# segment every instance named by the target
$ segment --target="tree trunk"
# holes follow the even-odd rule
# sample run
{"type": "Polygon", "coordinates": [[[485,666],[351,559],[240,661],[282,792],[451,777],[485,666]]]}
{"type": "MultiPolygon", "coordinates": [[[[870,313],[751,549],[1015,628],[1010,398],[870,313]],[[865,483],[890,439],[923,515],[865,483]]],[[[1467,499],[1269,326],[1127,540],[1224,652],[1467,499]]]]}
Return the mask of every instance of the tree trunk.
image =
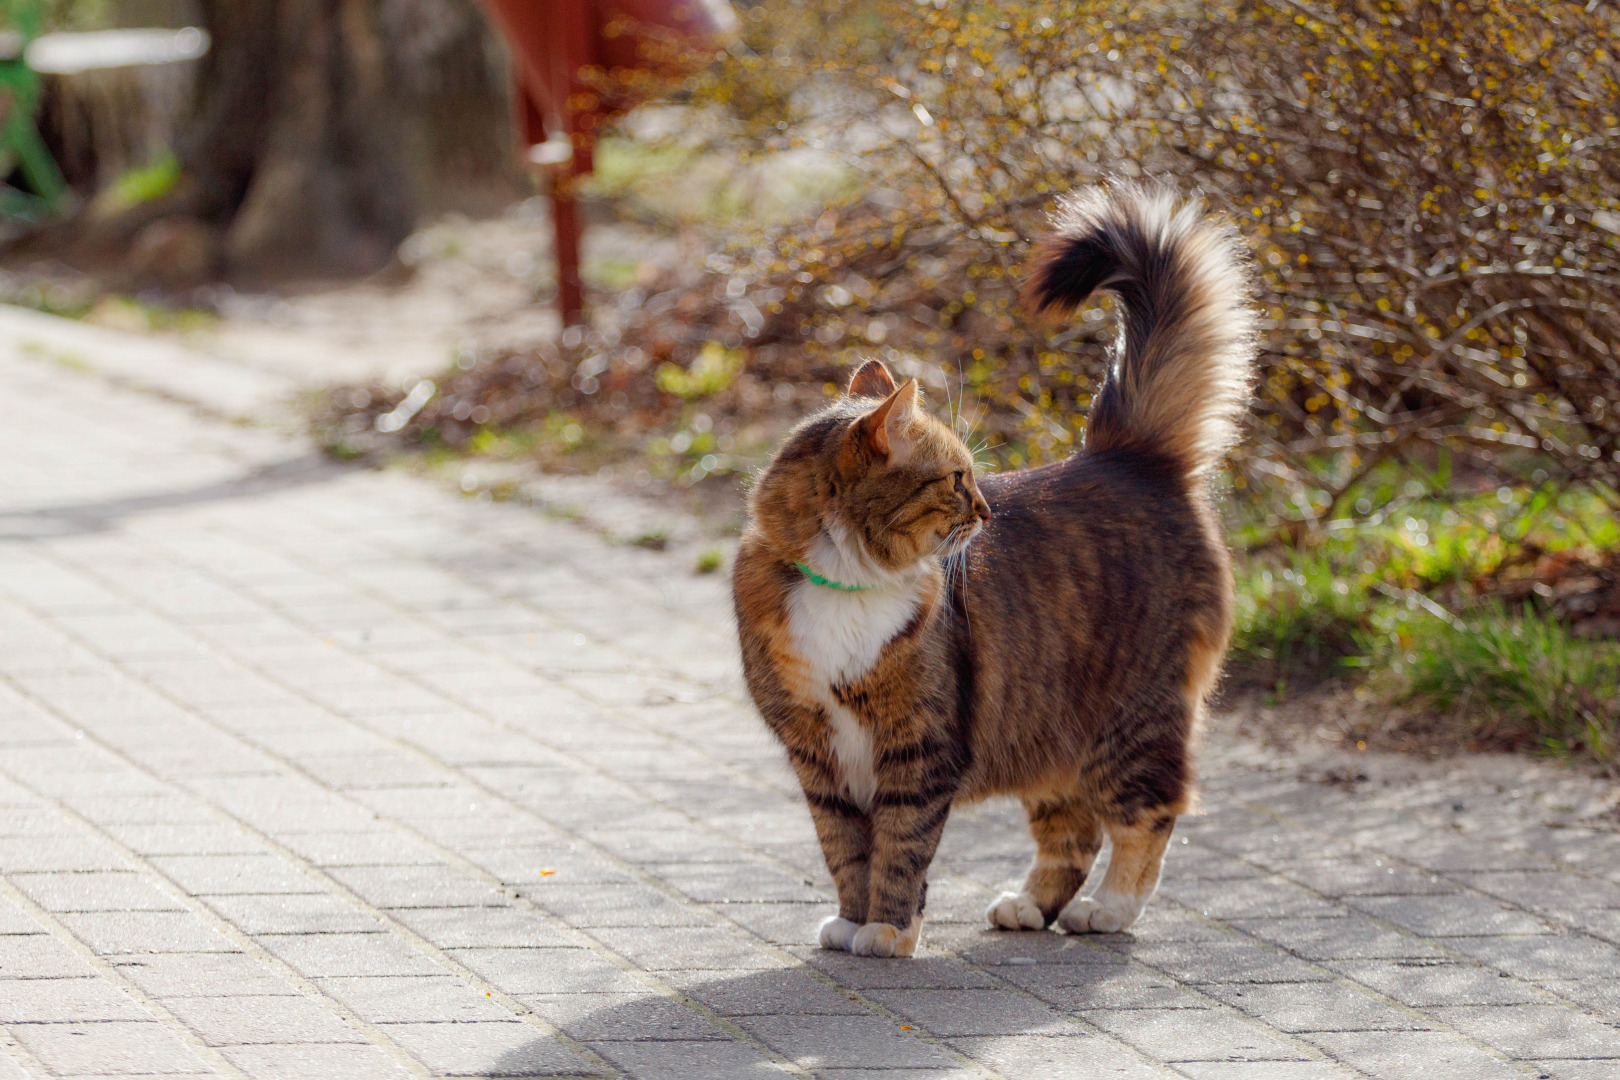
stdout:
{"type": "Polygon", "coordinates": [[[201,70],[196,114],[177,152],[186,175],[186,212],[219,231],[224,267],[234,275],[291,275],[368,272],[384,265],[424,211],[452,204],[459,182],[478,192],[512,186],[504,66],[472,0],[206,0],[202,11],[213,44],[201,70]],[[448,100],[433,92],[447,84],[458,89],[448,100]]]}

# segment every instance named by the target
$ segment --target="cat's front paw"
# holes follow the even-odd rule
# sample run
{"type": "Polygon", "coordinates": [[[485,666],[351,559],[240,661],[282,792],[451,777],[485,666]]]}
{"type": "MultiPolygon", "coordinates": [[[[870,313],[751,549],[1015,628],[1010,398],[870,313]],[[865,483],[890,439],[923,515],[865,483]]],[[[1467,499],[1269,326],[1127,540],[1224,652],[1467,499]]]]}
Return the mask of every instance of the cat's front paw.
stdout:
{"type": "Polygon", "coordinates": [[[1080,897],[1073,900],[1060,912],[1057,922],[1062,928],[1072,933],[1119,933],[1129,928],[1141,913],[1145,902],[1127,895],[1100,891],[1092,897],[1080,897]]]}
{"type": "Polygon", "coordinates": [[[855,935],[849,951],[858,956],[887,957],[912,957],[919,942],[922,918],[916,915],[904,931],[888,923],[875,922],[864,924],[855,935]]]}
{"type": "Polygon", "coordinates": [[[1047,921],[1032,896],[1026,892],[1007,892],[1000,895],[988,908],[986,914],[991,926],[1001,929],[1014,930],[1040,930],[1045,928],[1047,921]]]}
{"type": "Polygon", "coordinates": [[[826,949],[850,952],[858,932],[862,929],[861,924],[845,919],[840,916],[834,916],[827,919],[820,925],[818,937],[820,946],[826,949]]]}

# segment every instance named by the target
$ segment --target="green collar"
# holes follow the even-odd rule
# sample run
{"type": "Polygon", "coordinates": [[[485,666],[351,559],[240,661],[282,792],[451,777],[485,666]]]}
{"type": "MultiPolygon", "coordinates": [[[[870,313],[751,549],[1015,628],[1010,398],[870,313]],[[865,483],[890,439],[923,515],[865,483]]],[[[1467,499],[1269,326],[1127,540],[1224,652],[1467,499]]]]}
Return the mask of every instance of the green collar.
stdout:
{"type": "Polygon", "coordinates": [[[853,592],[867,590],[872,586],[859,584],[848,584],[831,580],[815,572],[805,562],[795,560],[794,564],[813,584],[841,591],[853,592]]]}

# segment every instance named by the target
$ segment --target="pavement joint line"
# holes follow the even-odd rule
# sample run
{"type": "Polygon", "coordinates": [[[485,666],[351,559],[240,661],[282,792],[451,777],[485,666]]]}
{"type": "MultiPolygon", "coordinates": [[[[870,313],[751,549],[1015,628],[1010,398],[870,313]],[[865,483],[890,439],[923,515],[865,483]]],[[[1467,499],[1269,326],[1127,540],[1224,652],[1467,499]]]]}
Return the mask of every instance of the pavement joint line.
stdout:
{"type": "Polygon", "coordinates": [[[0,1061],[4,1061],[8,1057],[17,1064],[24,1074],[29,1077],[47,1078],[53,1075],[39,1059],[24,1046],[4,1027],[0,1027],[0,1061]]]}
{"type": "MultiPolygon", "coordinates": [[[[203,1060],[217,1070],[240,1080],[247,1080],[246,1075],[181,1021],[156,998],[147,993],[75,935],[52,914],[19,889],[5,875],[0,875],[0,894],[23,909],[49,934],[152,1015],[158,1023],[175,1035],[203,1060]]],[[[0,775],[5,775],[45,805],[66,817],[76,818],[94,828],[94,824],[50,796],[42,793],[7,770],[0,770],[0,775]]],[[[50,1074],[41,1067],[40,1075],[50,1074]]]]}
{"type": "MultiPolygon", "coordinates": [[[[894,1020],[898,1026],[901,1018],[854,988],[848,987],[756,934],[729,917],[689,897],[589,839],[470,777],[421,749],[385,732],[378,731],[356,718],[337,713],[299,688],[288,685],[273,674],[265,673],[238,657],[231,651],[198,634],[188,625],[180,629],[207,650],[247,669],[308,701],[316,708],[395,745],[448,774],[460,783],[484,793],[485,797],[519,814],[530,817],[592,851],[595,855],[612,863],[644,885],[655,889],[702,917],[712,926],[717,917],[724,928],[744,941],[820,981],[824,981],[848,995],[858,995],[857,1000],[872,1012],[894,1020]]],[[[638,968],[591,934],[588,929],[572,927],[534,904],[519,893],[514,897],[549,920],[561,923],[572,935],[580,935],[589,940],[592,950],[661,995],[676,1000],[724,1030],[770,1057],[793,1075],[810,1076],[807,1071],[765,1044],[745,1029],[638,968]]],[[[331,791],[327,784],[295,762],[218,723],[159,687],[153,685],[138,673],[124,672],[116,660],[107,656],[96,646],[65,626],[53,625],[57,632],[74,640],[124,676],[138,682],[159,694],[197,721],[274,759],[331,791]]],[[[595,773],[625,788],[634,796],[640,797],[632,785],[567,751],[555,748],[520,728],[510,728],[505,723],[487,715],[478,707],[459,700],[453,695],[422,683],[413,676],[389,668],[339,642],[335,646],[390,673],[417,683],[429,692],[461,706],[487,721],[572,760],[582,768],[595,773]]],[[[425,836],[408,824],[378,812],[341,791],[332,791],[335,796],[360,808],[369,815],[389,822],[394,828],[407,834],[465,870],[476,875],[509,895],[508,888],[495,876],[459,854],[425,836]]],[[[1003,1080],[1000,1074],[956,1051],[947,1041],[914,1022],[907,1026],[911,1036],[922,1042],[932,1044],[957,1059],[959,1063],[989,1080],[1003,1080]]],[[[218,813],[243,828],[287,857],[305,863],[301,856],[197,793],[187,791],[205,802],[218,813]]],[[[158,615],[142,598],[132,596],[115,581],[75,563],[58,558],[69,568],[98,580],[110,589],[121,593],[133,603],[158,615]]],[[[318,879],[333,880],[329,890],[344,895],[352,904],[369,906],[344,886],[316,868],[305,869],[318,879]]],[[[282,610],[272,602],[248,592],[248,597],[287,621],[308,628],[308,623],[293,614],[282,610]]],[[[373,908],[372,916],[382,920],[403,937],[419,939],[436,953],[436,947],[373,908]]],[[[57,621],[48,613],[38,611],[23,604],[14,595],[11,601],[25,607],[36,618],[55,625],[57,621]]],[[[703,831],[723,836],[718,830],[681,810],[681,814],[703,831]]],[[[233,582],[222,582],[208,571],[200,571],[240,594],[245,591],[233,582]]],[[[438,961],[461,970],[463,965],[446,956],[438,961]]],[[[1115,1037],[1096,1028],[1095,1035],[1118,1042],[1115,1037]]],[[[648,798],[652,804],[679,810],[660,800],[648,798]]],[[[484,980],[469,971],[466,975],[482,986],[484,980]]],[[[1068,1017],[1082,1027],[1094,1027],[1077,1018],[1068,1017]]],[[[765,855],[770,862],[784,868],[792,869],[765,855]]],[[[596,1057],[594,1053],[583,1047],[578,1052],[596,1057]]],[[[172,781],[164,781],[185,790],[184,786],[172,781]]],[[[521,1004],[513,1002],[513,1006],[522,1010],[521,1004]]],[[[568,1039],[559,1032],[557,1038],[568,1039]]],[[[121,758],[126,756],[114,749],[121,758]]]]}
{"type": "MultiPolygon", "coordinates": [[[[748,1031],[699,1002],[679,992],[633,964],[583,928],[574,927],[513,890],[493,874],[396,818],[378,812],[344,792],[333,789],[296,762],[212,720],[136,673],[124,672],[115,660],[106,656],[92,643],[81,638],[68,628],[57,625],[53,629],[90,650],[109,666],[160,695],[195,720],[267,756],[307,779],[313,780],[335,797],[390,825],[461,869],[481,879],[542,917],[548,923],[666,999],[676,1001],[720,1028],[736,1039],[771,1057],[780,1068],[792,1075],[810,1078],[810,1073],[761,1042],[748,1031]]],[[[237,826],[284,858],[294,862],[317,884],[382,924],[417,950],[486,992],[486,996],[499,1001],[520,1019],[560,1042],[588,1061],[600,1062],[609,1075],[620,1075],[616,1068],[585,1045],[562,1032],[549,1022],[444,952],[437,946],[368,902],[294,850],[180,782],[161,777],[92,733],[86,732],[86,738],[126,762],[133,768],[203,801],[217,815],[237,826]]],[[[486,787],[408,743],[400,743],[402,747],[455,777],[459,781],[484,793],[492,801],[527,816],[593,849],[593,853],[610,860],[636,877],[640,883],[655,888],[712,921],[715,914],[654,878],[569,830],[550,821],[532,810],[486,787]]],[[[726,930],[753,938],[751,943],[769,950],[775,948],[728,919],[722,919],[726,930]]],[[[204,906],[200,908],[210,917],[231,928],[232,936],[242,935],[255,948],[269,956],[260,946],[204,906]]],[[[790,954],[779,952],[776,958],[788,960],[793,966],[809,968],[790,954]]],[[[119,843],[120,852],[146,866],[144,859],[119,843]]],[[[339,721],[370,731],[369,727],[349,717],[338,716],[339,721]]],[[[325,997],[317,988],[310,988],[321,999],[348,1014],[347,1009],[325,997]]],[[[55,624],[49,614],[26,608],[35,618],[55,624]]],[[[71,730],[79,730],[63,717],[57,720],[71,730]]],[[[26,691],[14,686],[13,690],[39,701],[26,691]]],[[[393,742],[393,738],[384,733],[370,732],[393,742]]],[[[218,651],[212,643],[202,640],[205,647],[218,651]]],[[[331,712],[317,702],[311,701],[318,708],[331,712]]],[[[240,663],[228,654],[222,654],[233,662],[240,663]]],[[[981,1073],[994,1079],[998,1074],[981,1073]]],[[[13,595],[11,601],[23,607],[13,595]]],[[[283,687],[297,693],[297,688],[283,687]]],[[[100,829],[85,819],[99,833],[100,829]]]]}
{"type": "MultiPolygon", "coordinates": [[[[122,750],[57,714],[52,706],[0,674],[15,691],[52,712],[54,720],[74,733],[83,731],[85,739],[117,757],[130,768],[204,802],[215,815],[237,827],[295,865],[316,884],[387,928],[391,933],[512,1011],[517,1019],[565,1045],[588,1062],[600,1063],[610,1076],[620,1074],[591,1049],[579,1043],[461,963],[446,955],[439,947],[374,906],[293,849],[180,782],[162,776],[133,759],[122,750]]],[[[376,1029],[381,1027],[360,1019],[346,1006],[322,993],[319,988],[201,901],[184,892],[161,871],[79,812],[23,783],[13,774],[0,768],[0,775],[9,776],[40,798],[57,804],[59,811],[77,818],[118,849],[119,853],[159,879],[171,895],[236,942],[261,962],[297,985],[303,993],[329,1007],[391,1055],[406,1062],[417,1075],[431,1077],[432,1073],[376,1029]]],[[[195,713],[190,707],[134,674],[120,671],[121,676],[140,682],[200,722],[288,766],[306,778],[315,779],[312,774],[279,755],[259,747],[254,742],[195,713]]],[[[386,818],[339,791],[333,795],[417,838],[414,830],[391,818],[386,818]]],[[[80,644],[94,651],[108,665],[117,669],[116,663],[81,638],[80,644]]],[[[56,625],[57,632],[72,637],[74,632],[56,625]]],[[[6,890],[16,889],[0,876],[6,890]]],[[[573,935],[579,935],[577,928],[565,927],[573,935]]],[[[37,618],[43,618],[38,611],[29,612],[37,618]]],[[[556,918],[540,911],[550,921],[556,918]]]]}
{"type": "MultiPolygon", "coordinates": [[[[529,808],[489,788],[429,754],[384,732],[379,732],[354,717],[343,717],[346,721],[403,748],[407,747],[460,782],[484,792],[486,796],[505,804],[508,808],[533,817],[578,842],[589,846],[595,854],[609,859],[637,878],[641,883],[657,889],[688,908],[699,911],[708,917],[718,914],[733,930],[753,940],[758,946],[774,952],[778,951],[775,946],[758,938],[753,932],[730,919],[722,913],[717,913],[687,898],[677,890],[646,874],[633,864],[621,859],[571,830],[555,823],[529,808]]],[[[457,705],[487,721],[520,737],[541,745],[616,784],[635,792],[634,787],[593,764],[578,758],[570,751],[553,746],[526,729],[516,727],[489,715],[478,705],[461,699],[457,694],[431,685],[412,672],[358,650],[343,641],[335,641],[334,647],[366,663],[419,686],[428,693],[457,705]]],[[[237,594],[269,610],[287,622],[300,626],[312,633],[316,630],[311,623],[272,600],[260,596],[236,582],[203,568],[195,571],[237,594]]],[[[1353,986],[1359,991],[1366,992],[1364,988],[1327,967],[1289,952],[1286,948],[1254,937],[1241,929],[1217,920],[1215,924],[1224,935],[1235,939],[1251,941],[1266,951],[1305,963],[1329,976],[1330,981],[1353,986]]],[[[217,645],[186,625],[182,631],[209,649],[298,695],[324,711],[333,712],[300,688],[289,686],[273,675],[259,670],[254,664],[241,658],[230,648],[217,645]]],[[[436,625],[430,618],[415,610],[399,604],[386,594],[369,586],[361,585],[356,590],[372,599],[387,605],[404,618],[428,625],[430,629],[447,636],[454,636],[451,631],[436,625]]],[[[1008,982],[986,967],[958,957],[957,961],[973,968],[1002,988],[1020,997],[1049,1005],[1044,1000],[1016,985],[1008,982]]],[[[1166,1066],[1081,1017],[1065,1014],[1067,1019],[1081,1027],[1091,1029],[1094,1036],[1111,1040],[1129,1049],[1146,1063],[1161,1068],[1166,1066]]],[[[984,1066],[956,1053],[946,1042],[919,1024],[910,1025],[912,1035],[925,1042],[935,1042],[976,1071],[984,1070],[984,1066]]],[[[1423,1014],[1426,1024],[1462,1039],[1500,1060],[1508,1060],[1499,1051],[1451,1028],[1435,1018],[1423,1014]]],[[[627,719],[638,728],[663,737],[666,741],[687,746],[686,740],[627,718],[618,707],[595,700],[591,703],[621,719],[627,719]]],[[[116,582],[76,563],[68,562],[68,566],[77,571],[98,579],[106,586],[122,593],[136,604],[161,617],[161,613],[154,611],[141,597],[133,597],[116,582]]],[[[1303,1050],[1302,1055],[1308,1060],[1321,1060],[1324,1053],[1319,1047],[1305,1041],[1295,1034],[1273,1030],[1272,1035],[1303,1050]]],[[[505,664],[541,681],[554,681],[498,651],[482,646],[473,646],[505,664]]],[[[250,740],[198,714],[187,705],[172,698],[159,687],[151,687],[157,692],[163,694],[181,708],[223,733],[264,751],[250,740]]],[[[499,881],[455,853],[429,840],[428,844],[455,862],[490,880],[500,888],[499,881]]],[[[649,802],[676,811],[705,832],[718,833],[715,829],[678,807],[671,806],[659,798],[647,798],[649,802]]],[[[1240,805],[1260,812],[1286,825],[1285,817],[1259,803],[1251,801],[1240,805]]],[[[870,1009],[888,1016],[898,1023],[901,1018],[861,994],[858,999],[870,1009]]],[[[1224,1009],[1231,1008],[1192,985],[1182,988],[1224,1009]]],[[[644,974],[620,958],[616,963],[639,981],[648,982],[644,974]]],[[[811,972],[826,977],[823,973],[781,950],[778,958],[785,958],[811,972]]],[[[315,780],[325,787],[324,783],[295,763],[282,758],[272,752],[268,752],[303,775],[315,780]]],[[[1222,852],[1226,857],[1235,859],[1263,873],[1273,872],[1252,862],[1240,855],[1232,855],[1222,852]]],[[[1133,956],[1132,961],[1176,982],[1167,972],[1144,961],[1136,960],[1133,956]]],[[[390,818],[390,822],[396,827],[411,833],[421,841],[425,838],[410,827],[390,818]]],[[[648,983],[658,989],[679,999],[685,996],[660,983],[648,983]]],[[[369,813],[377,813],[348,795],[339,793],[341,797],[360,806],[369,813]]],[[[178,555],[157,543],[164,557],[172,561],[178,555]]],[[[741,1036],[762,1047],[752,1036],[739,1028],[738,1032],[741,1036]]],[[[558,621],[542,610],[537,612],[556,625],[558,621]]],[[[282,556],[298,562],[295,555],[282,550],[282,556]]],[[[835,986],[847,993],[850,989],[833,980],[835,986]]],[[[83,645],[100,655],[100,651],[82,640],[83,645]]],[[[145,683],[145,679],[135,674],[126,676],[145,683]]],[[[590,695],[571,687],[575,692],[590,700],[590,695]]],[[[1176,906],[1203,916],[1193,909],[1177,904],[1176,906]]],[[[701,1013],[709,1011],[699,1005],[694,1011],[701,1013]]],[[[1306,889],[1322,899],[1328,899],[1313,890],[1306,889]]],[[[1429,943],[1427,939],[1411,934],[1413,938],[1429,943]]],[[[117,668],[117,661],[102,657],[117,668]]],[[[773,1050],[763,1047],[773,1057],[778,1057],[773,1050]]],[[[598,948],[606,948],[593,937],[598,948]]],[[[152,545],[150,538],[146,538],[148,550],[152,545]]],[[[1330,1054],[1326,1054],[1327,1060],[1337,1060],[1330,1054]]],[[[735,1027],[730,1024],[723,1024],[725,1028],[735,1027]]],[[[698,1003],[690,1003],[687,1007],[691,1008],[698,1003]]],[[[925,951],[934,952],[925,945],[925,951]]],[[[1402,1012],[1409,1011],[1400,1006],[1402,1012]]],[[[728,767],[728,771],[738,771],[728,767]]]]}

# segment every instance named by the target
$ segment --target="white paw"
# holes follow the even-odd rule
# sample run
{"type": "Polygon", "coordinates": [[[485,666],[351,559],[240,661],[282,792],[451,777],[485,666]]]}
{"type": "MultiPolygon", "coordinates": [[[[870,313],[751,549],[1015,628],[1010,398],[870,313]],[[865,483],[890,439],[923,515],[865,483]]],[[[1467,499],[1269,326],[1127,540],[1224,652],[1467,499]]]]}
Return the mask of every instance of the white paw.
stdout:
{"type": "Polygon", "coordinates": [[[819,943],[822,948],[850,952],[858,932],[862,929],[861,925],[837,915],[824,920],[819,929],[819,943]]]}
{"type": "Polygon", "coordinates": [[[857,956],[888,957],[911,957],[919,941],[922,921],[920,917],[914,917],[907,929],[903,931],[887,923],[866,923],[855,935],[849,951],[857,956]]]}
{"type": "Polygon", "coordinates": [[[1031,895],[1026,892],[1007,892],[1000,895],[988,908],[986,914],[991,925],[996,928],[1012,930],[1040,930],[1046,927],[1045,918],[1031,895]]]}
{"type": "Polygon", "coordinates": [[[1144,901],[1126,895],[1099,891],[1094,897],[1075,898],[1060,913],[1057,921],[1062,928],[1072,933],[1121,933],[1134,923],[1144,906],[1144,901]]]}

